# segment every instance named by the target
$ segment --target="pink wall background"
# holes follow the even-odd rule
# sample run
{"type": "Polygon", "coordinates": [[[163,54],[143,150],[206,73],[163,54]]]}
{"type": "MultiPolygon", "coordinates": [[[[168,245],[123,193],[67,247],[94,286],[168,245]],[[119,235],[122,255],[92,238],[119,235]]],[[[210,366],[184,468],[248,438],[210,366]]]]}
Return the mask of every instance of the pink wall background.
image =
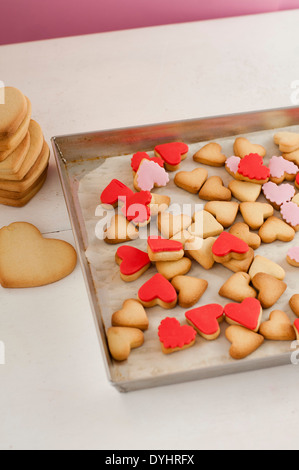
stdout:
{"type": "Polygon", "coordinates": [[[0,44],[5,44],[28,41],[117,30],[156,25],[194,21],[206,19],[261,13],[288,9],[299,8],[299,0],[162,0],[1,0],[1,15],[0,44]]]}

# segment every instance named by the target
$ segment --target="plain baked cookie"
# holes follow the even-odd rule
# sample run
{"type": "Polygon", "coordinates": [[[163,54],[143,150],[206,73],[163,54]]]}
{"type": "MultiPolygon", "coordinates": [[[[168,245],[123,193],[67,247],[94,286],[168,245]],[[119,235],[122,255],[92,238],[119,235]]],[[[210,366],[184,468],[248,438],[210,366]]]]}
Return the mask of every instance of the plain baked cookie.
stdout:
{"type": "Polygon", "coordinates": [[[77,257],[76,252],[70,244],[64,241],[53,239],[45,239],[37,228],[29,223],[21,222],[16,222],[0,230],[0,282],[3,287],[10,288],[25,288],[41,286],[56,282],[70,274],[75,268],[77,261],[77,257]]]}

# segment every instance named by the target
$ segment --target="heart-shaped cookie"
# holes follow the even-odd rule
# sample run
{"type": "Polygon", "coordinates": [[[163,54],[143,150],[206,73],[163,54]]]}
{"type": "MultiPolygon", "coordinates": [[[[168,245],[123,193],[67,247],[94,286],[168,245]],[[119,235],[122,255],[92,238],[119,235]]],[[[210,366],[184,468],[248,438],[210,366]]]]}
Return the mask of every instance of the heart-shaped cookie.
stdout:
{"type": "Polygon", "coordinates": [[[262,307],[265,309],[272,307],[279,299],[287,289],[287,285],[281,280],[276,279],[275,277],[266,273],[258,273],[253,277],[252,282],[253,286],[259,291],[258,299],[261,303],[262,307]]]}
{"type": "Polygon", "coordinates": [[[260,184],[256,184],[254,183],[236,180],[233,180],[229,183],[228,188],[232,194],[235,198],[242,202],[255,202],[258,198],[261,192],[262,188],[260,184]]]}
{"type": "Polygon", "coordinates": [[[192,171],[183,171],[179,172],[175,175],[174,182],[177,186],[193,194],[197,194],[207,179],[208,177],[208,171],[202,168],[198,168],[192,171]]]}
{"type": "Polygon", "coordinates": [[[280,310],[275,310],[271,313],[268,321],[264,322],[260,325],[260,334],[264,336],[265,339],[277,341],[292,341],[296,339],[296,335],[292,324],[287,314],[280,310]]]}
{"type": "Polygon", "coordinates": [[[127,219],[128,221],[132,222],[136,225],[141,226],[145,225],[149,223],[151,219],[151,213],[149,205],[152,200],[152,194],[148,191],[142,191],[138,193],[134,193],[130,196],[127,196],[124,201],[124,205],[121,210],[123,214],[127,219]]]}
{"type": "Polygon", "coordinates": [[[264,196],[269,203],[272,204],[275,209],[278,210],[280,209],[281,205],[287,202],[290,202],[295,195],[295,189],[293,185],[288,184],[284,184],[278,185],[270,181],[268,183],[264,184],[262,188],[264,196]]]}
{"type": "Polygon", "coordinates": [[[156,268],[159,273],[163,275],[166,279],[170,280],[177,276],[186,274],[190,271],[192,264],[191,260],[190,259],[186,257],[182,257],[181,259],[174,261],[160,261],[156,262],[156,268]]]}
{"type": "Polygon", "coordinates": [[[120,275],[123,280],[127,282],[131,282],[137,279],[151,266],[151,262],[149,258],[148,254],[134,247],[124,245],[118,248],[115,256],[116,262],[120,267],[120,275]]]}
{"type": "Polygon", "coordinates": [[[219,291],[219,295],[223,297],[227,298],[236,302],[241,302],[250,297],[255,298],[257,297],[257,292],[250,286],[251,278],[247,273],[243,272],[238,272],[231,276],[222,286],[219,291]]]}
{"type": "Polygon", "coordinates": [[[172,238],[176,234],[189,227],[192,223],[192,218],[189,216],[184,214],[174,215],[167,212],[158,214],[157,220],[157,225],[159,230],[164,238],[172,238]]]}
{"type": "Polygon", "coordinates": [[[255,233],[251,232],[247,224],[241,222],[237,222],[239,223],[234,224],[229,231],[231,234],[241,239],[246,243],[253,249],[255,250],[259,248],[261,244],[261,240],[260,236],[255,233]]]}
{"type": "Polygon", "coordinates": [[[229,261],[233,258],[239,260],[244,259],[249,251],[249,246],[242,240],[227,232],[222,232],[221,234],[215,242],[212,248],[213,257],[216,262],[221,263],[225,263],[229,261]]]}
{"type": "Polygon", "coordinates": [[[189,150],[189,147],[185,143],[179,142],[175,142],[169,143],[159,145],[155,147],[154,152],[157,157],[161,157],[165,164],[165,168],[169,171],[175,171],[179,168],[181,161],[186,158],[189,150]]]}
{"type": "Polygon", "coordinates": [[[263,224],[265,220],[269,217],[273,216],[274,210],[273,206],[267,203],[255,202],[242,202],[240,205],[240,211],[245,222],[252,230],[258,230],[263,224]]]}
{"type": "Polygon", "coordinates": [[[132,349],[137,348],[143,345],[144,341],[144,334],[140,329],[127,327],[112,327],[107,330],[107,337],[108,345],[111,355],[114,359],[118,361],[122,361],[126,360],[129,356],[132,349]]]}
{"type": "Polygon", "coordinates": [[[205,210],[200,210],[202,211],[195,212],[193,216],[194,223],[188,228],[188,232],[189,231],[193,237],[199,237],[205,239],[210,237],[214,237],[221,234],[223,232],[224,228],[215,218],[212,214],[205,210]]]}
{"type": "Polygon", "coordinates": [[[237,216],[239,209],[239,205],[237,202],[229,201],[209,201],[205,206],[205,211],[210,212],[222,226],[226,228],[231,226],[234,222],[237,216]]]}
{"type": "Polygon", "coordinates": [[[179,305],[183,308],[189,308],[196,304],[202,296],[206,290],[208,286],[208,282],[205,280],[189,276],[181,275],[175,276],[172,281],[172,284],[178,293],[178,301],[179,305]]]}
{"type": "Polygon", "coordinates": [[[214,266],[215,262],[212,251],[212,247],[216,240],[217,239],[213,237],[209,237],[205,239],[198,237],[193,237],[185,242],[185,251],[187,255],[199,263],[204,269],[209,270],[214,266]]]}
{"type": "Polygon", "coordinates": [[[169,182],[169,178],[168,174],[163,167],[162,167],[157,163],[151,160],[144,159],[141,163],[137,172],[134,178],[134,188],[138,191],[151,191],[155,187],[162,187],[166,186],[169,182]]]}
{"type": "Polygon", "coordinates": [[[282,217],[284,221],[292,227],[296,232],[299,231],[299,206],[295,203],[291,201],[292,202],[287,202],[281,205],[280,212],[282,217]]]}
{"type": "Polygon", "coordinates": [[[273,261],[265,257],[258,255],[256,256],[255,256],[254,260],[250,268],[249,273],[249,274],[252,280],[256,274],[261,273],[266,273],[274,277],[279,280],[284,280],[286,274],[283,268],[279,265],[273,261]]]}
{"type": "Polygon", "coordinates": [[[248,154],[240,161],[237,174],[236,173],[236,178],[241,180],[248,181],[253,183],[262,184],[266,183],[269,179],[270,175],[270,169],[264,165],[263,159],[260,155],[256,154],[248,154]]]}
{"type": "Polygon", "coordinates": [[[226,160],[226,156],[222,152],[221,146],[217,143],[211,142],[203,147],[197,152],[193,155],[193,160],[200,163],[215,167],[219,167],[224,166],[226,160]]]}
{"type": "Polygon", "coordinates": [[[289,304],[292,310],[297,317],[299,317],[299,294],[294,294],[291,298],[289,302],[289,304]]]}
{"type": "Polygon", "coordinates": [[[0,230],[0,282],[3,287],[10,288],[17,288],[36,287],[45,285],[56,282],[70,274],[75,268],[77,261],[77,257],[76,252],[72,246],[64,241],[53,239],[45,239],[37,228],[29,223],[21,222],[16,222],[0,230]]]}
{"type": "Polygon", "coordinates": [[[152,158],[145,152],[138,152],[134,154],[131,160],[131,166],[134,173],[136,173],[138,170],[142,161],[145,159],[157,163],[159,166],[164,167],[164,163],[162,159],[158,157],[152,157],[152,158]]]}
{"type": "Polygon", "coordinates": [[[110,225],[104,232],[104,241],[109,244],[115,244],[122,243],[133,240],[137,239],[139,236],[139,232],[137,228],[123,216],[119,214],[117,214],[112,217],[110,225]]]}
{"type": "Polygon", "coordinates": [[[220,329],[219,324],[223,318],[224,311],[222,306],[218,304],[210,304],[208,305],[202,306],[186,312],[185,315],[187,320],[195,329],[199,334],[207,340],[214,340],[218,338],[220,334],[220,329]]]}
{"type": "Polygon", "coordinates": [[[161,213],[165,212],[168,208],[170,204],[171,200],[172,199],[168,196],[160,194],[152,193],[152,199],[150,205],[149,205],[151,213],[151,217],[157,216],[160,212],[161,213]]]}
{"type": "Polygon", "coordinates": [[[165,354],[169,354],[173,352],[185,349],[192,346],[195,342],[196,335],[196,331],[191,326],[185,325],[180,325],[179,321],[175,318],[171,318],[167,317],[160,324],[158,331],[158,335],[162,346],[162,350],[165,354]]]}
{"type": "Polygon", "coordinates": [[[229,353],[232,358],[238,360],[244,359],[255,351],[263,344],[264,340],[263,336],[247,329],[241,326],[231,326],[226,329],[225,335],[227,339],[232,343],[229,353]]]}
{"type": "Polygon", "coordinates": [[[253,261],[254,257],[254,250],[250,247],[249,250],[247,254],[244,259],[239,260],[231,258],[228,262],[222,263],[223,264],[221,265],[235,273],[238,272],[243,272],[247,273],[253,261]]]}
{"type": "Polygon", "coordinates": [[[133,191],[120,181],[116,179],[113,179],[103,191],[101,194],[100,198],[101,202],[103,205],[116,207],[118,205],[120,198],[129,197],[133,195],[133,191]]]}
{"type": "Polygon", "coordinates": [[[299,267],[299,247],[297,246],[292,246],[288,251],[286,259],[289,264],[294,267],[299,267]]]}
{"type": "Polygon", "coordinates": [[[211,201],[231,201],[231,191],[224,186],[222,179],[218,176],[211,176],[204,184],[199,192],[199,198],[204,200],[211,201]]]}
{"type": "Polygon", "coordinates": [[[178,241],[165,239],[159,236],[149,236],[147,241],[148,247],[148,252],[150,260],[155,262],[160,261],[175,261],[181,259],[184,255],[184,251],[182,243],[178,241]]]}
{"type": "Polygon", "coordinates": [[[281,184],[285,180],[290,181],[294,181],[296,176],[299,172],[298,166],[282,157],[273,156],[269,161],[270,177],[271,181],[277,184],[281,184]]]}
{"type": "Polygon", "coordinates": [[[149,321],[144,308],[138,300],[132,299],[128,299],[124,301],[122,308],[114,313],[111,320],[112,326],[119,327],[124,327],[137,328],[144,331],[148,329],[149,321]]]}
{"type": "Polygon", "coordinates": [[[26,116],[27,110],[27,104],[25,96],[23,95],[21,91],[13,87],[5,87],[3,90],[3,101],[4,102],[0,101],[0,138],[3,139],[15,134],[22,123],[26,116]]]}
{"type": "Polygon", "coordinates": [[[261,157],[265,157],[266,153],[266,149],[262,146],[257,144],[252,144],[248,139],[243,137],[240,137],[235,140],[234,147],[234,154],[242,159],[246,156],[250,154],[257,154],[261,156],[261,157]]]}
{"type": "Polygon", "coordinates": [[[261,322],[262,312],[262,307],[260,302],[255,298],[247,298],[241,303],[231,303],[226,305],[224,309],[225,314],[227,323],[233,325],[237,325],[242,326],[257,333],[261,322]]]}
{"type": "Polygon", "coordinates": [[[274,141],[276,145],[278,145],[281,152],[290,153],[295,151],[299,149],[299,135],[298,133],[288,132],[279,132],[274,135],[274,141]]]}
{"type": "Polygon", "coordinates": [[[138,297],[141,303],[146,307],[152,307],[158,305],[166,309],[170,309],[175,307],[177,303],[177,294],[174,288],[168,280],[162,275],[159,273],[150,278],[139,290],[138,293],[138,297]]]}
{"type": "Polygon", "coordinates": [[[259,235],[263,243],[272,243],[277,240],[285,242],[289,242],[293,240],[295,236],[295,230],[282,220],[279,218],[272,216],[266,220],[266,221],[262,226],[259,231],[259,235]]]}

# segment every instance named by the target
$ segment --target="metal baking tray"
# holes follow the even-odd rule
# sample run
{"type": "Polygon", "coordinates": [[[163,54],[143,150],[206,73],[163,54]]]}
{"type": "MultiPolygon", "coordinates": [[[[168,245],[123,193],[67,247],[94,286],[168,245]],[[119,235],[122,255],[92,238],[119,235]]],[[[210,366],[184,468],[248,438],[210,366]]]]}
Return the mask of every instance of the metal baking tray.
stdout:
{"type": "MultiPolygon", "coordinates": [[[[87,245],[86,231],[78,194],[78,190],[80,179],[103,163],[107,158],[132,154],[138,151],[152,151],[156,145],[173,141],[183,141],[189,144],[204,142],[212,140],[263,131],[267,131],[299,125],[299,108],[295,107],[196,119],[127,128],[53,137],[52,144],[69,214],[94,318],[95,324],[104,358],[108,378],[112,385],[122,392],[212,377],[287,364],[291,363],[291,350],[266,357],[251,358],[241,361],[232,360],[224,364],[208,364],[202,363],[200,367],[186,368],[178,373],[157,368],[156,372],[140,377],[127,375],[114,368],[116,362],[112,360],[108,350],[102,313],[101,303],[96,292],[95,281],[90,264],[86,256],[87,245]]],[[[171,316],[168,310],[164,316],[171,316]]]]}

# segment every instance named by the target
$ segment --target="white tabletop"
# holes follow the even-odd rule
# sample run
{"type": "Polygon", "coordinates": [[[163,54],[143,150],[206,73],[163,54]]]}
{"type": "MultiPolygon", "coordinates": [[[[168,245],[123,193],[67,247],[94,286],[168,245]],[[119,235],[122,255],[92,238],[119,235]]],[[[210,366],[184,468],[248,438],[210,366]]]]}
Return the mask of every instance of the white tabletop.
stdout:
{"type": "MultiPolygon", "coordinates": [[[[80,265],[74,273],[63,281],[43,288],[23,290],[0,290],[0,340],[5,344],[6,364],[0,366],[0,449],[141,449],[298,448],[299,414],[298,398],[299,364],[125,394],[121,394],[108,384],[80,265]]],[[[34,118],[41,124],[48,142],[55,135],[123,127],[261,109],[291,106],[292,82],[299,80],[298,67],[299,41],[298,30],[299,10],[287,12],[101,34],[0,47],[0,79],[7,85],[18,87],[32,100],[34,118]]],[[[17,209],[1,206],[1,226],[22,220],[34,223],[43,233],[74,243],[69,220],[54,160],[52,155],[49,177],[43,189],[25,208],[17,209]]]]}

